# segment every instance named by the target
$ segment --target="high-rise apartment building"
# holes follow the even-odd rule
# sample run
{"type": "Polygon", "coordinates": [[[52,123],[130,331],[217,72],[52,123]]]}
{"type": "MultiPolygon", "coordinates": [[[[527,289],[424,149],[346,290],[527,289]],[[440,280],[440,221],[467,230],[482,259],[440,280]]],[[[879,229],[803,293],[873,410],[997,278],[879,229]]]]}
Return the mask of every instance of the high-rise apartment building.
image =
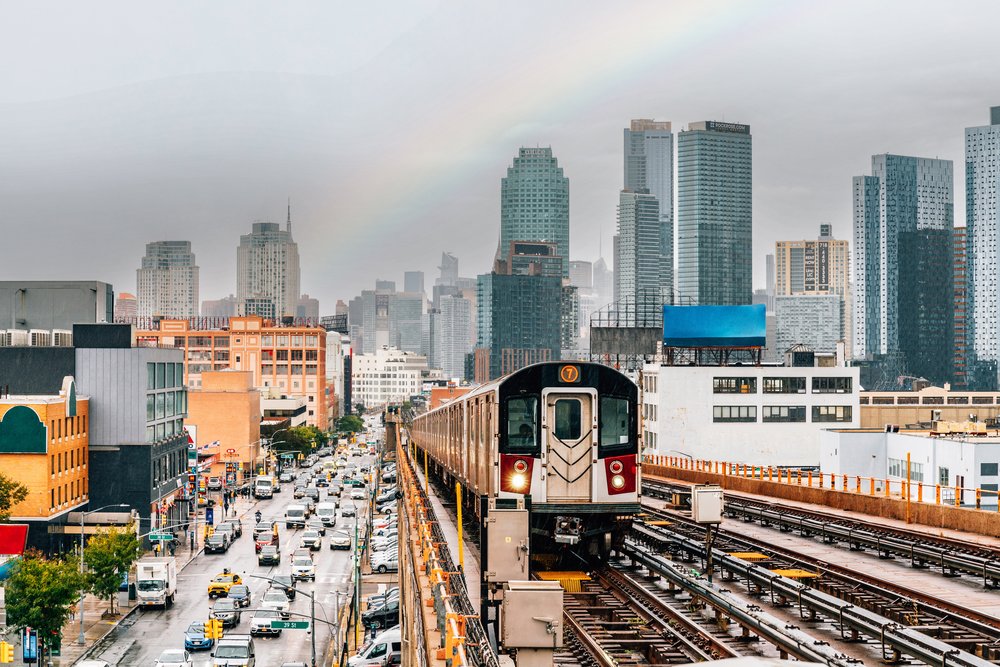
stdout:
{"type": "Polygon", "coordinates": [[[236,315],[237,309],[237,300],[235,295],[231,294],[220,299],[212,300],[203,300],[201,306],[201,315],[204,317],[232,317],[236,315]]]}
{"type": "Polygon", "coordinates": [[[123,322],[132,322],[137,315],[137,299],[135,295],[125,292],[118,294],[115,300],[114,310],[115,320],[123,322]]]}
{"type": "Polygon", "coordinates": [[[300,293],[300,269],[298,248],[292,237],[290,216],[284,231],[277,223],[263,222],[252,223],[252,233],[241,236],[237,254],[237,289],[238,309],[240,315],[256,314],[269,319],[295,315],[300,293]]]}
{"type": "Polygon", "coordinates": [[[568,277],[569,245],[569,183],[550,148],[532,148],[522,147],[501,182],[501,228],[498,258],[505,258],[511,250],[511,244],[516,241],[535,241],[556,243],[563,264],[562,275],[568,277]]]}
{"type": "Polygon", "coordinates": [[[844,340],[843,325],[844,300],[839,294],[817,294],[780,295],[775,297],[774,315],[775,331],[775,351],[779,360],[794,345],[805,345],[814,352],[836,353],[837,343],[844,340]]]}
{"type": "Polygon", "coordinates": [[[1000,107],[990,107],[990,125],[965,128],[966,187],[966,267],[967,289],[966,329],[969,387],[975,389],[993,389],[997,387],[1000,356],[1000,247],[1000,208],[998,204],[1000,148],[1000,107]]]}
{"type": "MultiPolygon", "coordinates": [[[[776,296],[837,294],[842,300],[844,306],[838,310],[842,313],[839,336],[848,345],[847,356],[850,357],[851,321],[850,262],[850,249],[848,241],[833,238],[831,225],[821,223],[819,238],[810,240],[778,241],[773,259],[774,271],[774,292],[776,296]]],[[[778,328],[783,324],[779,321],[778,328]]]]}
{"type": "Polygon", "coordinates": [[[198,316],[199,298],[199,270],[189,241],[160,241],[146,244],[146,253],[137,272],[137,314],[141,317],[161,316],[179,318],[198,316]]]}
{"type": "Polygon", "coordinates": [[[468,336],[472,324],[473,310],[471,301],[460,296],[445,295],[441,298],[440,310],[434,314],[433,342],[435,365],[441,369],[446,379],[463,378],[465,373],[465,356],[474,349],[468,336]]]}
{"type": "Polygon", "coordinates": [[[354,356],[352,362],[352,384],[353,400],[369,408],[384,406],[389,403],[403,403],[421,392],[424,377],[428,374],[427,360],[423,356],[404,352],[390,347],[382,347],[370,353],[354,356]]]}
{"type": "Polygon", "coordinates": [[[584,290],[588,290],[594,288],[593,279],[593,263],[588,261],[574,260],[569,262],[569,280],[570,284],[584,290]]]}
{"type": "Polygon", "coordinates": [[[295,317],[300,320],[307,320],[317,324],[320,318],[319,313],[319,300],[311,297],[307,294],[303,294],[298,299],[295,311],[295,317]]]}
{"type": "Polygon", "coordinates": [[[678,188],[676,297],[681,304],[717,305],[743,305],[752,303],[752,142],[749,125],[711,121],[695,122],[677,135],[678,188]]]}
{"type": "Polygon", "coordinates": [[[952,385],[958,391],[967,390],[969,386],[968,367],[968,328],[967,256],[966,227],[955,227],[953,231],[953,279],[954,301],[954,365],[952,385]]]}
{"type": "Polygon", "coordinates": [[[425,311],[426,299],[422,292],[404,292],[391,294],[389,302],[389,345],[405,352],[420,354],[422,350],[422,322],[425,311]]]}
{"type": "Polygon", "coordinates": [[[942,351],[953,349],[953,318],[954,306],[952,248],[953,214],[953,166],[952,161],[883,154],[872,156],[872,176],[856,176],[853,180],[854,240],[854,297],[853,356],[857,358],[883,362],[890,374],[923,377],[935,383],[951,381],[954,356],[942,351]]]}
{"type": "Polygon", "coordinates": [[[640,193],[647,192],[655,198],[658,204],[658,215],[660,227],[661,285],[665,299],[670,300],[674,284],[673,157],[673,135],[670,123],[648,119],[636,119],[631,121],[629,128],[624,129],[624,190],[640,193]]]}
{"type": "Polygon", "coordinates": [[[664,303],[670,303],[669,294],[664,293],[663,271],[665,259],[661,250],[662,222],[656,197],[650,194],[623,190],[620,194],[618,209],[618,235],[616,269],[618,291],[616,298],[620,309],[635,314],[643,321],[648,321],[659,313],[664,303]]]}

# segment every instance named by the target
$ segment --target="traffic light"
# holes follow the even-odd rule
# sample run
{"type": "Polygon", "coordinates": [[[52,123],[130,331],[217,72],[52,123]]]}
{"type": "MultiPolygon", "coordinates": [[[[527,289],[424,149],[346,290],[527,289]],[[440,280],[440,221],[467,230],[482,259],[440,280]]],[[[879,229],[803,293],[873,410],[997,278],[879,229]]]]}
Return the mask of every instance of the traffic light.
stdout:
{"type": "Polygon", "coordinates": [[[9,664],[14,662],[14,648],[12,644],[0,641],[0,663],[9,664]]]}
{"type": "Polygon", "coordinates": [[[204,634],[207,639],[221,639],[223,636],[223,628],[222,621],[218,619],[210,619],[204,623],[204,634]]]}

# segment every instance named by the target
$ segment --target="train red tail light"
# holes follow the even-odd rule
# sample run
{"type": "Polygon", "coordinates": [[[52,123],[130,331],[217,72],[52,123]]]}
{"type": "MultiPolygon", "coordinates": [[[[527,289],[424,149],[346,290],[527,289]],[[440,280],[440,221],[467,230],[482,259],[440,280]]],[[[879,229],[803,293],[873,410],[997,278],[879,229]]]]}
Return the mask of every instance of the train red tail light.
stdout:
{"type": "Polygon", "coordinates": [[[522,455],[509,455],[501,454],[500,491],[522,494],[530,494],[534,458],[522,455]]]}
{"type": "Polygon", "coordinates": [[[605,459],[606,475],[609,496],[636,492],[636,458],[635,454],[605,459]]]}

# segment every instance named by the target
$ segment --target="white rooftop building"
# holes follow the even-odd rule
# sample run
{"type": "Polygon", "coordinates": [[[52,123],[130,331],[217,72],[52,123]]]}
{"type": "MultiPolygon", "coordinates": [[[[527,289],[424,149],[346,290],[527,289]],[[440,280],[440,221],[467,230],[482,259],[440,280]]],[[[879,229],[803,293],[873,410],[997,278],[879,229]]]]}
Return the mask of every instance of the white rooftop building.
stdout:
{"type": "Polygon", "coordinates": [[[743,365],[739,366],[673,366],[647,364],[643,367],[641,383],[643,398],[641,427],[647,454],[676,455],[756,465],[794,466],[818,466],[820,461],[820,433],[829,428],[856,428],[859,423],[859,369],[840,366],[743,365]]]}
{"type": "Polygon", "coordinates": [[[421,393],[424,378],[428,373],[428,364],[425,356],[402,351],[396,348],[383,347],[370,354],[354,355],[352,365],[352,400],[356,403],[361,403],[367,408],[384,405],[394,401],[406,401],[413,395],[421,393]]]}

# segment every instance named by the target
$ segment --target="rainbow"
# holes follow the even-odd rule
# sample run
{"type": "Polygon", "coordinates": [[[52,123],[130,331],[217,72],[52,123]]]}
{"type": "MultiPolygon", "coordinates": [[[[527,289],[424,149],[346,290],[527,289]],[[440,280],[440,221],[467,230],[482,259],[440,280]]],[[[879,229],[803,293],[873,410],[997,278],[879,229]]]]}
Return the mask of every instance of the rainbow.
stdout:
{"type": "MultiPolygon", "coordinates": [[[[478,169],[470,168],[476,157],[507,152],[513,157],[519,144],[511,137],[519,126],[556,121],[566,115],[579,113],[620,89],[641,81],[648,84],[651,71],[680,66],[706,48],[718,52],[732,49],[726,42],[750,33],[758,39],[774,25],[788,26],[789,17],[800,12],[807,5],[786,1],[769,3],[748,2],[711,9],[700,3],[656,3],[637,9],[618,3],[605,3],[594,10],[583,27],[572,25],[575,33],[595,40],[585,48],[557,39],[548,53],[531,61],[546,66],[510,72],[485,86],[469,86],[444,102],[433,122],[401,135],[404,141],[393,153],[391,165],[378,161],[361,165],[345,189],[370,206],[352,214],[350,224],[338,226],[328,256],[335,261],[357,260],[358,248],[374,244],[408,225],[415,210],[428,209],[474,179],[501,177],[506,164],[480,164],[478,169]],[[385,188],[387,170],[407,168],[406,177],[393,178],[394,188],[385,188]],[[443,138],[447,138],[448,151],[441,151],[443,138]]],[[[647,109],[636,109],[636,116],[652,113],[647,109]]]]}

